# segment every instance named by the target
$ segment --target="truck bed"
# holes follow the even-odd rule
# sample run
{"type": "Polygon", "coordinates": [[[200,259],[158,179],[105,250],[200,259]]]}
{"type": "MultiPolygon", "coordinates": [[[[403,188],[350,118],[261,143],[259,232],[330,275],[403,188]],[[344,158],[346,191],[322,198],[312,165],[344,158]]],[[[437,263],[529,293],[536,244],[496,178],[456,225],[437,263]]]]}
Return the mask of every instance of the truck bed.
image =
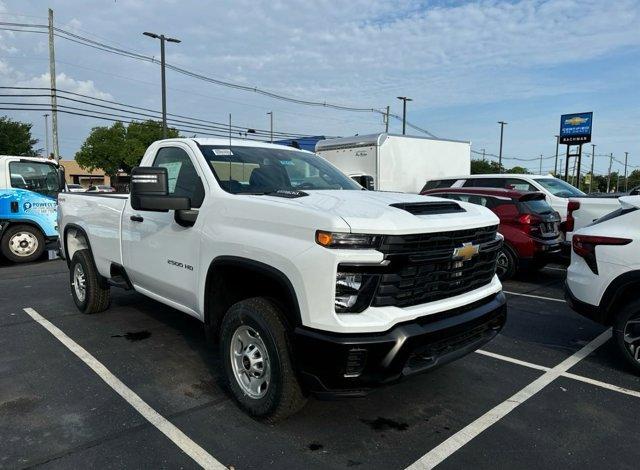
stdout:
{"type": "MultiPolygon", "coordinates": [[[[58,226],[65,231],[75,227],[80,228],[88,235],[96,265],[101,274],[108,276],[112,262],[122,264],[121,235],[121,220],[124,207],[129,196],[125,194],[97,193],[60,193],[58,200],[65,204],[59,204],[58,213],[58,226]]],[[[63,246],[65,256],[69,256],[67,249],[63,246]]],[[[61,238],[62,245],[65,238],[61,238]]]]}

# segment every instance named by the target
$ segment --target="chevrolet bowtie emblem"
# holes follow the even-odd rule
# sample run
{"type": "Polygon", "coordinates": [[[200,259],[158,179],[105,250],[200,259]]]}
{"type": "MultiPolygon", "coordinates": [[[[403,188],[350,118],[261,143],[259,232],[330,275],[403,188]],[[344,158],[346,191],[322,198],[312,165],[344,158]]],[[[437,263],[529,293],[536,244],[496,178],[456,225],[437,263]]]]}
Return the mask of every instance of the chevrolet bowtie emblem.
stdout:
{"type": "Polygon", "coordinates": [[[478,254],[479,250],[479,245],[475,245],[469,242],[470,243],[464,243],[462,247],[455,248],[453,251],[453,256],[454,260],[458,260],[467,261],[471,259],[478,254]]]}

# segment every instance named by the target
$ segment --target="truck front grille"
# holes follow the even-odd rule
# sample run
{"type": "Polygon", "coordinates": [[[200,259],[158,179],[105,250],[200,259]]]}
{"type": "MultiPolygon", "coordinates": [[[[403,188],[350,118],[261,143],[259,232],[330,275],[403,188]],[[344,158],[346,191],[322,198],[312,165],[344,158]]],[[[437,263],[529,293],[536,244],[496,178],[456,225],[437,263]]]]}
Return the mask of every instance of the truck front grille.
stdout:
{"type": "Polygon", "coordinates": [[[389,306],[406,307],[439,300],[468,292],[490,283],[495,273],[497,255],[502,242],[496,238],[497,226],[491,226],[477,229],[414,235],[384,236],[380,248],[390,262],[387,270],[381,277],[372,302],[372,306],[389,306]],[[479,252],[469,260],[454,259],[454,250],[469,243],[479,246],[479,252]]]}

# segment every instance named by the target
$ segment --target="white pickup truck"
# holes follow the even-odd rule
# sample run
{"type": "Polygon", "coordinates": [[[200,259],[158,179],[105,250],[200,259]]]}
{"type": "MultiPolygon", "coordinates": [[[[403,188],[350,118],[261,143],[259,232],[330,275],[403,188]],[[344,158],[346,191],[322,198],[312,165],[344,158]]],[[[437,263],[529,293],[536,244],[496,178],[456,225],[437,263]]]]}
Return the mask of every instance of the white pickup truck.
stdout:
{"type": "Polygon", "coordinates": [[[495,336],[506,322],[505,298],[494,270],[502,239],[497,233],[498,218],[485,207],[417,195],[366,191],[318,155],[278,145],[239,140],[209,139],[169,139],[152,144],[131,176],[131,194],[64,193],[59,196],[59,222],[62,249],[70,270],[71,293],[78,309],[89,314],[109,308],[110,285],[131,289],[202,320],[208,339],[218,343],[229,387],[239,404],[254,417],[275,421],[300,409],[308,392],[320,395],[360,396],[379,385],[441,365],[473,351],[495,336]]]}

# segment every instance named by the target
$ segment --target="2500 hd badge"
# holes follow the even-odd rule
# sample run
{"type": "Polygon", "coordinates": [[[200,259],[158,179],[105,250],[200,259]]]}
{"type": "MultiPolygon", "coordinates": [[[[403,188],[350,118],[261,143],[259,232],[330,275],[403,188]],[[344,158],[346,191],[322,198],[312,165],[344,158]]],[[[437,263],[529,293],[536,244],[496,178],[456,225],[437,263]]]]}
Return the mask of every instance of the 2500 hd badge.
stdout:
{"type": "Polygon", "coordinates": [[[194,270],[193,266],[189,265],[179,262],[169,259],[167,260],[168,264],[178,267],[188,269],[186,270],[192,271],[194,270]]]}

